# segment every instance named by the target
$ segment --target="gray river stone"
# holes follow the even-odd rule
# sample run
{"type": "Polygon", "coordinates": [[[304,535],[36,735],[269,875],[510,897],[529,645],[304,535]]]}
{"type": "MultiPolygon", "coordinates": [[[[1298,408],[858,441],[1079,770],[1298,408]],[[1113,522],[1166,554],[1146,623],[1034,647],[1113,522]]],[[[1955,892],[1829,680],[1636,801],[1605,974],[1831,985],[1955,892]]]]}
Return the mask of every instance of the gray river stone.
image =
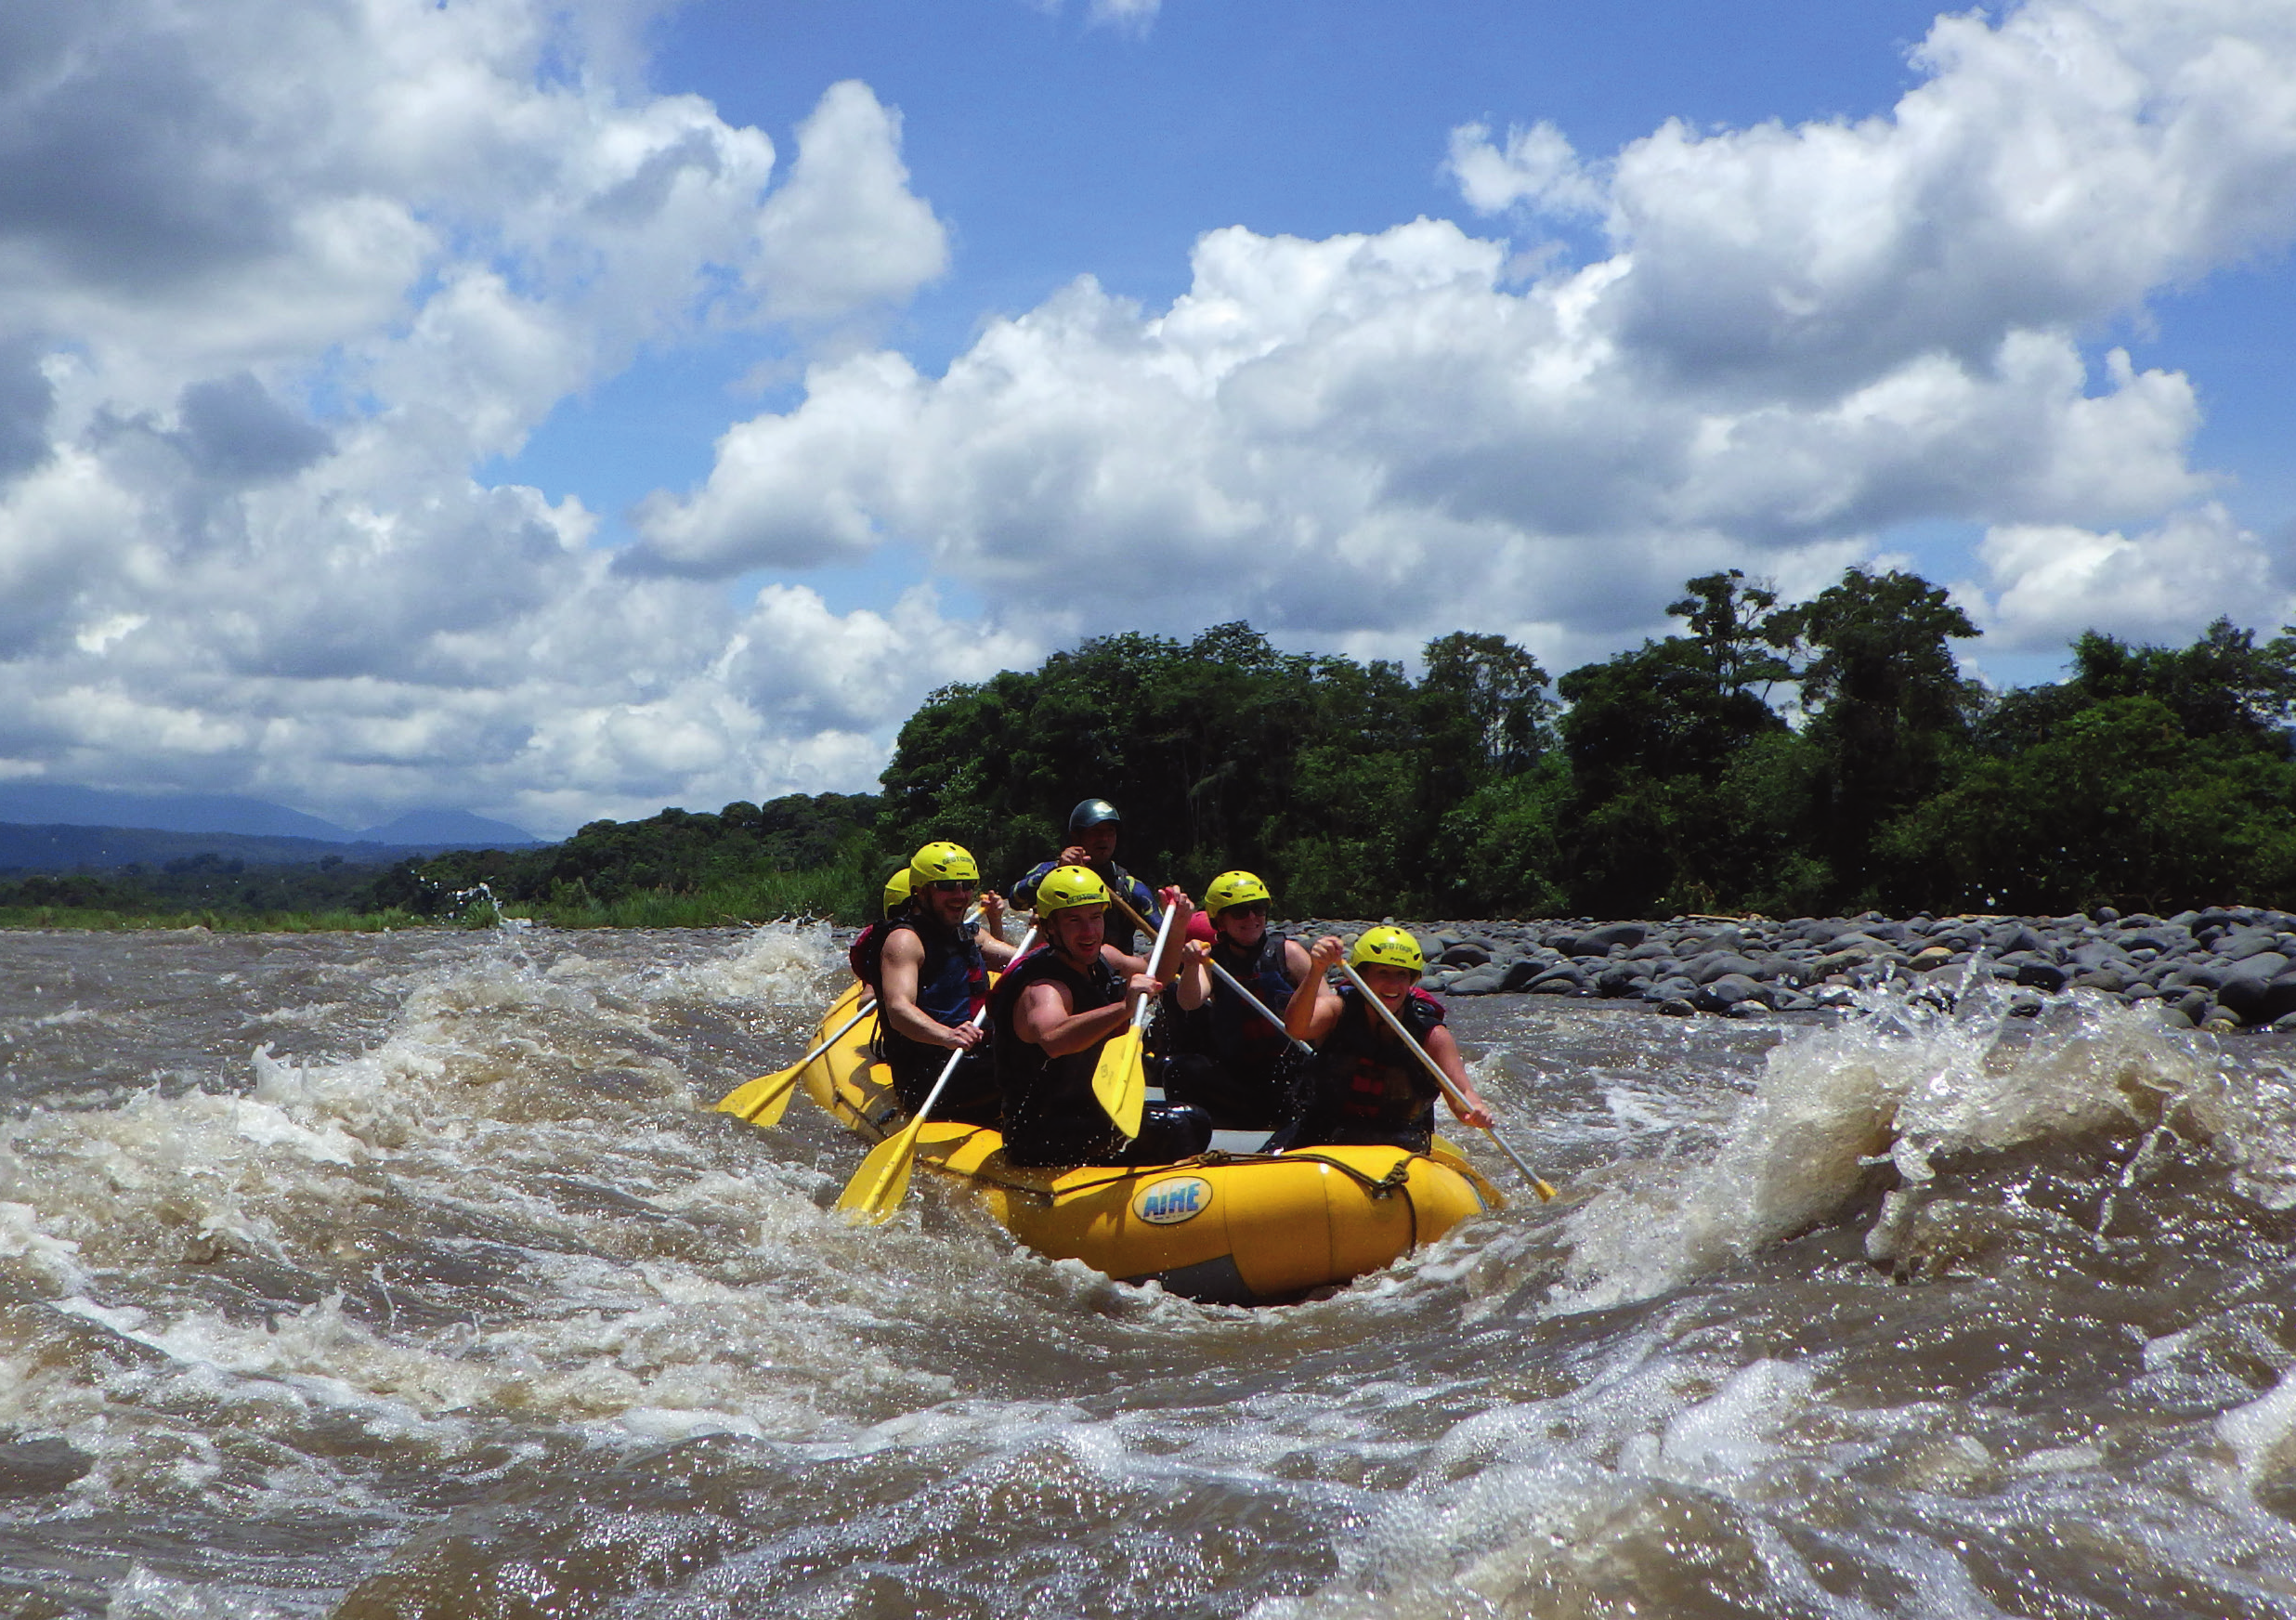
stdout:
{"type": "Polygon", "coordinates": [[[2017,985],[2040,989],[2053,993],[2063,989],[2068,980],[2066,970],[2053,962],[2039,960],[2027,960],[2017,964],[2015,980],[2017,985]]]}
{"type": "Polygon", "coordinates": [[[1701,993],[1693,999],[1707,1009],[1718,1011],[1733,1008],[1743,1002],[1755,1001],[1767,1006],[1771,999],[1770,992],[1750,976],[1741,973],[1732,973],[1722,974],[1701,987],[1701,993]]]}
{"type": "Polygon", "coordinates": [[[1636,947],[1646,940],[1650,931],[1644,924],[1634,922],[1619,922],[1590,930],[1579,935],[1567,949],[1572,956],[1604,956],[1616,947],[1636,947]]]}
{"type": "Polygon", "coordinates": [[[1706,958],[1691,975],[1695,982],[1708,986],[1728,975],[1741,975],[1752,980],[1766,976],[1764,966],[1743,955],[1727,952],[1717,952],[1706,958]]]}
{"type": "Polygon", "coordinates": [[[2276,932],[2263,927],[2240,931],[2222,937],[2216,943],[2216,953],[2228,961],[2242,961],[2275,950],[2277,941],[2276,932]]]}
{"type": "Polygon", "coordinates": [[[1568,974],[1578,984],[1584,983],[1574,969],[1555,966],[1541,962],[1537,958],[1522,958],[1507,964],[1502,985],[1504,991],[1533,990],[1544,979],[1557,973],[1568,974]]]}
{"type": "Polygon", "coordinates": [[[2219,1005],[2237,1014],[2245,1024],[2271,1023],[2288,1012],[2296,1011],[2296,977],[2289,976],[2289,959],[2276,952],[2265,952],[2242,960],[2218,988],[2217,999],[2219,1005]]]}
{"type": "MultiPolygon", "coordinates": [[[[1742,1015],[1768,1008],[1789,1012],[1848,1004],[1855,986],[1889,983],[1950,1005],[1970,975],[2001,981],[2014,1013],[2034,1014],[2053,997],[2075,990],[2129,1004],[2158,1000],[2161,1016],[2223,1030],[2278,1026],[2296,1014],[2296,916],[2267,909],[2226,907],[2185,911],[2165,920],[2144,912],[2117,917],[2107,908],[2044,919],[1993,916],[1798,918],[1784,921],[1685,915],[1660,921],[1575,919],[1432,924],[1419,936],[1429,958],[1428,987],[1457,996],[1523,994],[1601,997],[1658,1009],[1742,1015]]],[[[1305,941],[1325,933],[1351,934],[1363,923],[1309,921],[1289,930],[1305,941]]]]}

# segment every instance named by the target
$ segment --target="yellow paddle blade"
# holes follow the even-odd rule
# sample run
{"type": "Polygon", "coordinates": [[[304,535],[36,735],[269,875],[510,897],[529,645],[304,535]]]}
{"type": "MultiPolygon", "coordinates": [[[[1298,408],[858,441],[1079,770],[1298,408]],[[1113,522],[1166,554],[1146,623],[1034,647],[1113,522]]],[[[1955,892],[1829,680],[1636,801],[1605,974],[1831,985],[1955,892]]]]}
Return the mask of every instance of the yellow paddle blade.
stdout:
{"type": "Polygon", "coordinates": [[[909,1183],[918,1138],[924,1120],[920,1118],[872,1149],[843,1190],[835,1207],[854,1224],[880,1225],[890,1220],[900,1206],[909,1183]]]}
{"type": "Polygon", "coordinates": [[[1142,1061],[1142,1034],[1135,1027],[1124,1030],[1106,1043],[1097,1063],[1092,1080],[1093,1094],[1116,1127],[1128,1139],[1139,1136],[1145,1099],[1146,1081],[1142,1061]]]}
{"type": "Polygon", "coordinates": [[[778,1123],[796,1090],[796,1083],[809,1064],[802,1063],[781,1071],[747,1081],[727,1094],[717,1105],[717,1110],[734,1115],[767,1130],[778,1123]]]}

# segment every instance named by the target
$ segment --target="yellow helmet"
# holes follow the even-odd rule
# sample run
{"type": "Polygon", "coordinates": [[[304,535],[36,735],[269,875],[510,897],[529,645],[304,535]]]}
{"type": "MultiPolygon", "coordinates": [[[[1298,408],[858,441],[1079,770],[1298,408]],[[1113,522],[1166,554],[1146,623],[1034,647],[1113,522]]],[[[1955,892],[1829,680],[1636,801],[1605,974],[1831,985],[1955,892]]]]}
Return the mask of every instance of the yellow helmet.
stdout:
{"type": "Polygon", "coordinates": [[[1247,871],[1233,870],[1220,874],[1212,881],[1206,893],[1205,908],[1213,918],[1229,907],[1272,900],[1270,892],[1259,877],[1247,871]]]}
{"type": "Polygon", "coordinates": [[[883,890],[883,915],[888,918],[911,898],[914,873],[911,868],[904,867],[892,875],[885,883],[883,890]]]}
{"type": "Polygon", "coordinates": [[[1055,912],[1082,906],[1107,905],[1110,900],[1109,891],[1098,874],[1085,867],[1064,866],[1056,869],[1040,881],[1036,888],[1035,911],[1040,920],[1048,918],[1055,912]]]}
{"type": "Polygon", "coordinates": [[[1415,936],[1404,929],[1390,924],[1369,929],[1356,940],[1348,959],[1351,966],[1379,965],[1404,969],[1415,975],[1425,971],[1424,955],[1415,936]]]}
{"type": "Polygon", "coordinates": [[[910,865],[912,887],[937,882],[979,882],[979,869],[973,856],[959,845],[947,841],[936,841],[920,847],[912,857],[910,865]]]}

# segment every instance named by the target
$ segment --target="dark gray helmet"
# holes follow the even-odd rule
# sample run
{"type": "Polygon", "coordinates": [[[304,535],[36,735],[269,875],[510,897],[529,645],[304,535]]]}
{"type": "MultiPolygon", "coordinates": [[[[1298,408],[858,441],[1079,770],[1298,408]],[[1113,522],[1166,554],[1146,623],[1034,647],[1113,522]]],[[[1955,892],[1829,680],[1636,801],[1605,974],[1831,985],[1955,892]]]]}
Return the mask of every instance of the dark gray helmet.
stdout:
{"type": "Polygon", "coordinates": [[[1096,825],[1106,823],[1120,824],[1122,818],[1113,804],[1102,799],[1091,798],[1081,802],[1070,812],[1066,829],[1072,835],[1096,825]]]}

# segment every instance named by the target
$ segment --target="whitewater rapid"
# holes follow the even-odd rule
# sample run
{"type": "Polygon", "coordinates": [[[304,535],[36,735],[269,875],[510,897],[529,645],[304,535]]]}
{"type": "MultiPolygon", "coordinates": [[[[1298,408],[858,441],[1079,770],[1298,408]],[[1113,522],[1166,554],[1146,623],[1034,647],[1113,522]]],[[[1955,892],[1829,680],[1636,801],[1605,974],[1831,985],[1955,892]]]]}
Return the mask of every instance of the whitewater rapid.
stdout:
{"type": "MultiPolygon", "coordinates": [[[[1462,1000],[1452,1020],[1512,1139],[1565,1196],[1517,1203],[1325,1300],[1258,1313],[1197,1305],[1027,1254],[959,1194],[923,1179],[894,1225],[855,1231],[828,1208],[861,1149],[802,1102],[770,1132],[710,1111],[725,1090],[793,1059],[844,970],[823,927],[710,933],[0,935],[0,1613],[30,1616],[997,1614],[1415,1615],[2286,1615],[2296,1608],[2296,1089],[2289,1038],[2170,1031],[2146,1011],[2064,997],[2025,1019],[1975,981],[1952,1010],[1874,992],[1847,1012],[1780,1021],[1686,1020],[1552,998],[1462,1000]]],[[[1502,1187],[1512,1169],[1467,1143],[1502,1187]]]]}

